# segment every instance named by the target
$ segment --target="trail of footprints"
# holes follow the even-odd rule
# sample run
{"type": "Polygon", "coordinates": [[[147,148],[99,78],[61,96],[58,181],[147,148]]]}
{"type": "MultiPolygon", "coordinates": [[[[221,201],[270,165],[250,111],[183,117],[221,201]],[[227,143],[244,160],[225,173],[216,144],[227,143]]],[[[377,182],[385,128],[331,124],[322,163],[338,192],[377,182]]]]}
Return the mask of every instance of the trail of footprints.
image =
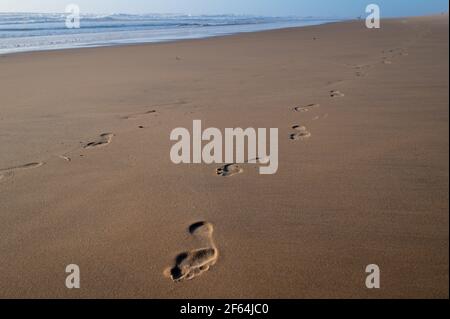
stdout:
{"type": "MultiPolygon", "coordinates": [[[[393,59],[397,57],[404,56],[408,56],[409,54],[406,50],[405,48],[393,48],[395,49],[383,50],[380,52],[382,53],[381,62],[382,64],[389,65],[393,64],[393,59]]],[[[375,63],[371,64],[367,64],[357,65],[353,67],[355,70],[355,75],[359,77],[363,77],[367,75],[367,70],[372,67],[378,63],[375,63]]]]}
{"type": "MultiPolygon", "coordinates": [[[[42,162],[33,162],[25,164],[6,168],[0,169],[0,182],[8,177],[12,177],[16,171],[26,170],[31,169],[37,168],[42,166],[46,163],[42,162]]],[[[114,135],[115,134],[109,133],[103,133],[96,139],[83,145],[83,149],[89,149],[104,146],[110,144],[114,135]]],[[[66,155],[59,155],[59,158],[63,159],[66,161],[70,162],[71,158],[66,155]]]]}
{"type": "MultiPolygon", "coordinates": [[[[311,132],[304,126],[302,126],[297,124],[292,126],[292,129],[295,131],[289,135],[289,139],[294,141],[305,140],[310,138],[311,136],[311,132]]],[[[297,106],[293,108],[293,111],[303,113],[308,112],[312,109],[316,109],[320,107],[320,104],[312,103],[314,104],[310,104],[303,106],[297,106]]],[[[328,113],[323,115],[318,115],[313,117],[312,120],[316,121],[317,120],[328,117],[328,113]]]]}
{"type": "MultiPolygon", "coordinates": [[[[190,234],[202,243],[200,248],[190,251],[184,252],[176,256],[173,265],[164,271],[164,275],[175,282],[179,282],[191,280],[203,274],[216,264],[219,254],[217,247],[213,239],[214,226],[208,222],[198,222],[190,226],[188,230],[190,234]]],[[[31,162],[23,165],[0,169],[0,181],[8,177],[13,175],[15,171],[37,168],[45,164],[44,162],[31,162]]],[[[94,140],[83,145],[83,149],[90,149],[105,146],[111,143],[114,133],[103,133],[94,140]]],[[[216,175],[224,177],[230,177],[239,174],[243,172],[243,168],[235,163],[222,166],[216,170],[216,175]]],[[[292,128],[295,132],[291,133],[289,138],[295,141],[304,140],[310,138],[311,134],[305,126],[297,125],[293,125],[292,128]]],[[[319,107],[319,104],[309,104],[304,106],[298,106],[293,108],[294,111],[303,113],[319,107]]],[[[359,65],[355,67],[357,76],[365,76],[365,70],[371,65],[359,65]]],[[[156,113],[155,109],[146,112],[134,114],[122,117],[124,119],[133,119],[141,115],[146,115],[156,113]]],[[[329,92],[331,98],[338,98],[346,96],[338,90],[333,90],[329,92]]],[[[408,55],[401,49],[398,50],[394,49],[389,52],[395,55],[408,55]]],[[[328,117],[328,113],[313,117],[313,121],[328,117]]],[[[393,63],[387,57],[383,57],[382,63],[387,64],[393,63]]],[[[71,158],[65,155],[60,155],[59,157],[70,162],[71,158]]]]}
{"type": "MultiPolygon", "coordinates": [[[[230,163],[222,166],[216,169],[216,175],[223,177],[229,177],[237,175],[243,173],[244,169],[236,163],[230,163]]],[[[309,139],[312,135],[310,131],[304,126],[298,125],[296,124],[291,127],[294,132],[289,135],[289,139],[295,141],[299,141],[309,139]]],[[[291,109],[295,112],[306,113],[313,109],[316,109],[320,107],[321,104],[313,103],[302,106],[296,106],[291,109]]],[[[316,116],[311,119],[315,121],[320,119],[324,119],[328,117],[328,113],[324,113],[326,114],[316,116]]],[[[345,96],[338,91],[330,91],[335,93],[339,92],[340,96],[345,96]]],[[[254,160],[260,160],[258,157],[254,160]]],[[[248,163],[249,161],[245,162],[248,163]]]]}
{"type": "MultiPolygon", "coordinates": [[[[311,134],[305,126],[295,125],[291,128],[297,132],[290,133],[289,138],[295,141],[304,140],[310,138],[311,134]]],[[[384,49],[382,52],[384,56],[382,58],[382,64],[392,64],[391,58],[398,56],[406,56],[409,54],[402,48],[397,48],[386,51],[384,49]]],[[[366,70],[373,66],[369,64],[355,65],[354,68],[356,71],[355,75],[359,77],[367,76],[366,70]]],[[[318,104],[310,104],[303,106],[297,106],[292,109],[296,112],[308,112],[312,109],[316,108],[321,106],[318,104]]],[[[346,97],[344,93],[338,90],[330,90],[329,93],[330,98],[339,98],[346,97]]],[[[329,113],[324,113],[326,114],[314,116],[312,119],[314,121],[327,118],[329,113]]]]}
{"type": "MultiPolygon", "coordinates": [[[[83,145],[83,149],[90,149],[105,146],[111,143],[114,136],[114,133],[104,133],[95,139],[83,145]]],[[[0,170],[0,181],[13,175],[15,171],[19,170],[35,168],[42,166],[44,162],[37,162],[1,169],[0,170]]],[[[216,170],[216,175],[224,177],[230,177],[239,174],[243,172],[243,168],[235,163],[231,163],[223,166],[216,170]]],[[[291,128],[295,131],[289,135],[290,139],[295,141],[304,140],[310,138],[311,134],[305,126],[295,125],[291,128]]],[[[406,56],[409,54],[402,48],[396,48],[388,50],[383,50],[382,64],[392,64],[391,58],[399,56],[406,56]]],[[[360,77],[367,75],[366,70],[374,65],[364,64],[354,66],[356,76],[360,77]]],[[[304,106],[297,106],[293,108],[294,111],[304,113],[321,106],[318,104],[309,104],[304,106]]],[[[136,113],[128,115],[122,117],[122,119],[135,119],[141,116],[143,116],[156,113],[156,110],[152,109],[141,113],[136,113]]],[[[346,95],[338,90],[331,90],[328,95],[332,98],[341,98],[346,95]]],[[[311,119],[314,121],[328,117],[328,113],[321,115],[315,116],[311,119]]],[[[58,157],[68,162],[72,160],[68,155],[61,155],[58,157]]],[[[184,104],[184,101],[174,103],[177,104],[184,104]]],[[[145,128],[142,125],[138,128],[145,128]]]]}
{"type": "Polygon", "coordinates": [[[213,234],[214,228],[212,224],[208,222],[199,222],[191,225],[188,229],[189,233],[193,236],[200,242],[201,246],[200,248],[190,251],[184,252],[176,256],[174,261],[174,265],[168,268],[164,271],[164,275],[176,282],[180,282],[194,279],[210,269],[217,261],[219,253],[213,238],[213,234]]]}
{"type": "MultiPolygon", "coordinates": [[[[382,52],[383,56],[381,60],[383,64],[392,64],[391,58],[398,56],[406,56],[409,54],[402,48],[394,48],[396,49],[384,50],[382,52]]],[[[295,125],[291,128],[297,132],[290,133],[289,138],[294,141],[303,140],[310,138],[311,134],[305,126],[295,125]]],[[[359,77],[363,77],[367,75],[367,69],[371,68],[374,65],[368,64],[361,64],[353,67],[356,71],[355,75],[359,77]]],[[[310,104],[303,106],[297,106],[293,108],[294,111],[303,113],[308,112],[312,109],[320,107],[320,104],[310,104]]],[[[330,90],[329,93],[330,98],[339,98],[346,97],[344,93],[338,90],[330,90]]],[[[314,116],[311,120],[316,121],[320,119],[324,119],[328,117],[328,113],[324,113],[326,114],[314,116]]]]}
{"type": "MultiPolygon", "coordinates": [[[[0,169],[0,181],[2,181],[9,177],[13,176],[15,171],[37,168],[45,164],[44,162],[34,162],[21,165],[0,169]]],[[[113,138],[115,135],[112,133],[102,133],[96,138],[91,141],[86,143],[82,145],[82,149],[86,149],[87,150],[105,146],[111,143],[113,138]]],[[[136,113],[121,117],[123,119],[133,119],[143,115],[147,115],[152,114],[157,112],[153,109],[148,111],[140,113],[136,113]]],[[[65,154],[58,156],[59,158],[69,162],[73,161],[71,157],[65,154]]],[[[139,126],[139,128],[144,128],[143,126],[139,126]]],[[[181,103],[180,101],[175,104],[181,103]]]]}
{"type": "MultiPolygon", "coordinates": [[[[216,169],[216,175],[223,177],[229,177],[237,175],[243,173],[244,169],[236,163],[229,163],[231,164],[226,164],[216,169]]],[[[304,126],[298,125],[297,124],[292,126],[292,130],[295,131],[289,135],[289,139],[295,141],[299,141],[309,139],[312,135],[310,131],[304,126]]],[[[296,106],[291,109],[295,112],[306,113],[313,109],[316,109],[320,107],[320,104],[313,103],[302,106],[296,106]]],[[[316,116],[311,119],[315,121],[320,119],[324,119],[328,117],[328,113],[324,113],[326,114],[316,116]]],[[[254,160],[260,160],[258,157],[254,160]]],[[[331,91],[334,92],[340,92],[338,91],[331,91]]],[[[245,162],[248,163],[249,161],[245,162]]],[[[343,96],[343,94],[340,95],[343,96]]]]}

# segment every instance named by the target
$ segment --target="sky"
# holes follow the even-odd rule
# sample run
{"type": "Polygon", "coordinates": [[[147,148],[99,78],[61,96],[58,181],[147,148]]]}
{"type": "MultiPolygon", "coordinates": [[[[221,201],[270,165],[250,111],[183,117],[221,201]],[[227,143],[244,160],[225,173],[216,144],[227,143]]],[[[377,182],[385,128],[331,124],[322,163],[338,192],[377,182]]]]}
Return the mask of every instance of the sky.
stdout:
{"type": "Polygon", "coordinates": [[[356,17],[365,14],[365,7],[369,4],[374,3],[380,5],[382,17],[421,15],[437,13],[448,11],[448,0],[0,0],[0,12],[64,12],[66,5],[73,3],[79,5],[82,13],[130,13],[134,14],[145,13],[168,13],[203,14],[246,14],[270,16],[311,16],[334,17],[356,17]]]}

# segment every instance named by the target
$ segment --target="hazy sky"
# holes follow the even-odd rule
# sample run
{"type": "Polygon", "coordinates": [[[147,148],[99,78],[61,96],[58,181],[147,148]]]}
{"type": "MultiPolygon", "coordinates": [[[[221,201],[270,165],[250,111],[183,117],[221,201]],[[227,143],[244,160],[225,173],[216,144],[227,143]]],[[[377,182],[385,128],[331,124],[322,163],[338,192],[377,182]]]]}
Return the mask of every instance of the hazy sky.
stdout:
{"type": "Polygon", "coordinates": [[[448,11],[448,0],[442,0],[362,0],[74,0],[70,1],[62,0],[0,0],[0,12],[63,12],[67,4],[74,3],[79,5],[82,12],[91,13],[177,13],[204,14],[213,14],[226,13],[280,16],[285,15],[310,16],[327,16],[354,17],[363,14],[367,4],[374,3],[378,4],[381,8],[383,16],[399,16],[428,14],[448,11]]]}

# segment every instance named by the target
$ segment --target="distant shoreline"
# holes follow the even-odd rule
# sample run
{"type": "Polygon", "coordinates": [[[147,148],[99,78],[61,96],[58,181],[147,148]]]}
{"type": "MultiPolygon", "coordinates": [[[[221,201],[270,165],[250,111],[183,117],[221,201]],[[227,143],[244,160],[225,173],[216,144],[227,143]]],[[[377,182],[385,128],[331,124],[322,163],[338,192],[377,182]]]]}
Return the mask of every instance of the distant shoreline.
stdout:
{"type": "Polygon", "coordinates": [[[3,20],[0,24],[0,54],[7,54],[25,52],[111,46],[135,44],[171,42],[181,40],[199,39],[236,34],[324,24],[332,22],[345,21],[344,19],[330,18],[263,17],[243,16],[176,16],[172,17],[158,16],[130,16],[126,15],[94,16],[88,15],[80,17],[81,29],[70,29],[66,27],[64,17],[59,14],[34,15],[20,14],[3,15],[3,20]]]}
{"type": "MultiPolygon", "coordinates": [[[[350,22],[359,20],[358,18],[342,18],[338,19],[324,18],[317,18],[316,22],[314,23],[300,25],[280,26],[274,26],[270,28],[262,28],[255,30],[244,30],[232,32],[215,33],[207,35],[201,35],[192,37],[164,39],[150,39],[138,41],[137,39],[122,39],[121,41],[111,42],[100,42],[93,44],[76,45],[56,47],[48,47],[21,49],[16,50],[14,49],[8,50],[1,47],[1,37],[0,40],[0,57],[8,55],[35,52],[41,52],[74,50],[92,48],[118,47],[165,43],[177,42],[222,37],[226,37],[241,34],[267,32],[288,29],[304,28],[322,25],[350,22]]],[[[391,17],[382,19],[382,21],[387,21],[407,19],[415,19],[439,17],[439,16],[448,15],[448,13],[438,13],[436,14],[423,16],[401,17],[391,17]]],[[[360,21],[363,23],[363,17],[360,21]]],[[[1,11],[0,14],[4,14],[1,11]]]]}

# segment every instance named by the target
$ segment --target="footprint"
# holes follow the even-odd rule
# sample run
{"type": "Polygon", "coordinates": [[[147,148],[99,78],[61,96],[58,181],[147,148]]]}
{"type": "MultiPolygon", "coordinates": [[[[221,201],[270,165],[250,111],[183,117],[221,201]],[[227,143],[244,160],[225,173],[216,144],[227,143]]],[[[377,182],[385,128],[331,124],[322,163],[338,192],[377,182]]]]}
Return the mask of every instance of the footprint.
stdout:
{"type": "Polygon", "coordinates": [[[218,257],[218,250],[213,240],[212,234],[214,229],[212,224],[207,222],[198,222],[189,227],[189,233],[202,241],[205,247],[188,252],[184,252],[178,255],[175,259],[175,265],[169,268],[164,271],[165,276],[171,278],[173,281],[178,282],[190,280],[209,270],[217,261],[218,257]]]}
{"type": "Polygon", "coordinates": [[[330,92],[330,97],[334,98],[337,97],[343,97],[346,95],[337,90],[333,90],[331,91],[330,92]]]}
{"type": "Polygon", "coordinates": [[[311,137],[311,133],[307,131],[302,132],[293,133],[290,135],[290,139],[293,140],[303,140],[308,138],[311,137]]]}
{"type": "Polygon", "coordinates": [[[354,65],[354,69],[360,70],[365,69],[367,69],[371,67],[371,65],[369,64],[357,64],[359,65],[354,65]]]}
{"type": "Polygon", "coordinates": [[[295,125],[291,128],[293,129],[297,131],[299,131],[298,132],[290,134],[290,139],[293,140],[301,140],[309,138],[311,135],[311,134],[307,129],[305,126],[295,125]]]}
{"type": "Polygon", "coordinates": [[[14,175],[14,171],[20,170],[24,170],[28,169],[37,168],[45,164],[44,162],[31,162],[33,163],[29,163],[22,165],[17,166],[1,169],[0,170],[0,181],[4,180],[9,177],[11,177],[14,175]]]}
{"type": "MultiPolygon", "coordinates": [[[[236,163],[231,163],[233,164],[227,164],[215,170],[217,175],[226,177],[235,175],[243,172],[244,170],[243,168],[236,163]]],[[[243,162],[242,164],[253,164],[260,163],[265,164],[269,162],[269,159],[266,157],[254,157],[256,158],[249,159],[243,162]]]]}
{"type": "Polygon", "coordinates": [[[135,119],[139,117],[140,116],[156,113],[156,110],[150,110],[145,112],[132,114],[121,117],[121,118],[126,120],[131,119],[135,119]]]}
{"type": "Polygon", "coordinates": [[[303,132],[307,130],[305,126],[295,125],[291,127],[293,128],[292,129],[299,131],[302,131],[303,132]]]}
{"type": "Polygon", "coordinates": [[[11,171],[28,169],[40,167],[41,166],[45,164],[42,162],[31,162],[33,163],[29,163],[22,165],[17,166],[1,169],[0,168],[0,172],[9,172],[11,171]]]}
{"type": "MultiPolygon", "coordinates": [[[[409,55],[406,51],[405,53],[405,49],[401,48],[395,48],[397,49],[393,49],[389,50],[389,53],[393,54],[393,56],[405,56],[409,55]]],[[[385,53],[385,51],[382,52],[385,53]]]]}
{"type": "Polygon", "coordinates": [[[302,106],[294,107],[294,111],[299,112],[308,112],[311,108],[315,108],[320,107],[320,104],[308,104],[310,105],[302,106]]]}
{"type": "Polygon", "coordinates": [[[61,155],[58,157],[66,161],[70,162],[71,160],[71,158],[67,156],[63,155],[61,155]]]}
{"type": "Polygon", "coordinates": [[[326,114],[316,116],[311,119],[314,121],[322,119],[326,119],[328,117],[328,113],[324,113],[326,114]]]}
{"type": "Polygon", "coordinates": [[[112,142],[112,137],[115,135],[111,133],[102,133],[97,140],[90,142],[83,146],[84,149],[88,149],[103,146],[107,145],[112,142]]]}
{"type": "Polygon", "coordinates": [[[225,177],[229,177],[234,175],[239,174],[243,172],[243,169],[239,166],[238,165],[233,163],[234,164],[228,164],[217,169],[216,172],[217,175],[225,177]]]}
{"type": "Polygon", "coordinates": [[[364,77],[369,73],[365,72],[370,68],[371,68],[371,65],[367,64],[359,64],[361,65],[356,65],[353,67],[355,71],[355,75],[359,77],[364,77]]]}

